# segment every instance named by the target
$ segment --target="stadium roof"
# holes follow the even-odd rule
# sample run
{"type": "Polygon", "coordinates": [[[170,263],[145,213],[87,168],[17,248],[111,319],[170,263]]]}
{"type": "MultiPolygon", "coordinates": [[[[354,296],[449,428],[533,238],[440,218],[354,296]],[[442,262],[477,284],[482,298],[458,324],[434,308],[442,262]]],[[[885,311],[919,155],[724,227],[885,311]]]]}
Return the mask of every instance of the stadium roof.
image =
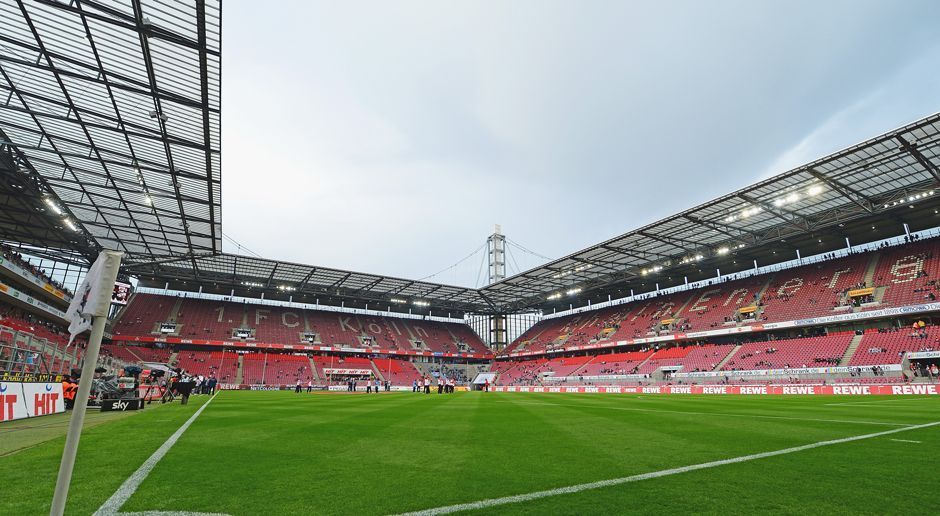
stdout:
{"type": "Polygon", "coordinates": [[[461,312],[498,311],[498,307],[489,303],[477,289],[400,278],[285,262],[232,254],[220,255],[178,260],[160,263],[148,263],[128,267],[127,272],[138,275],[145,284],[157,287],[165,286],[158,280],[166,280],[176,287],[197,285],[224,293],[233,288],[244,293],[263,292],[312,302],[315,297],[328,305],[327,299],[362,301],[374,309],[391,308],[399,312],[412,310],[423,313],[429,311],[441,316],[441,309],[461,312]]]}
{"type": "Polygon", "coordinates": [[[130,260],[152,260],[213,253],[221,251],[220,92],[220,3],[216,1],[121,0],[84,0],[78,3],[55,0],[16,1],[0,3],[0,145],[14,149],[18,169],[39,185],[59,226],[81,236],[94,247],[124,250],[130,260]]]}
{"type": "MultiPolygon", "coordinates": [[[[681,266],[748,250],[796,237],[815,234],[874,216],[882,216],[908,206],[907,199],[927,202],[940,181],[940,115],[933,115],[742,189],[488,286],[482,289],[489,299],[509,309],[540,305],[555,299],[567,299],[567,292],[577,293],[612,283],[633,280],[681,266]]],[[[665,188],[662,195],[670,195],[665,188]]]]}
{"type": "Polygon", "coordinates": [[[49,253],[92,258],[101,247],[126,251],[125,271],[145,278],[148,283],[257,290],[273,295],[295,293],[362,301],[404,302],[402,306],[475,312],[512,311],[567,299],[569,290],[582,300],[607,288],[736,256],[755,256],[781,241],[792,247],[820,234],[849,236],[850,229],[877,216],[897,220],[919,214],[920,210],[901,211],[916,198],[919,209],[940,199],[923,201],[940,182],[940,116],[933,115],[857,145],[481,289],[466,288],[222,253],[220,143],[221,33],[219,0],[84,0],[78,3],[53,0],[14,1],[0,4],[0,172],[19,181],[0,191],[4,211],[0,220],[1,239],[50,248],[49,253]]]}
{"type": "MultiPolygon", "coordinates": [[[[730,256],[753,252],[788,241],[795,243],[828,233],[854,237],[852,226],[875,217],[899,219],[910,205],[933,206],[940,203],[940,195],[933,197],[933,188],[940,188],[940,115],[934,115],[680,213],[480,289],[473,289],[229,254],[163,262],[135,264],[128,271],[151,279],[148,284],[159,286],[162,279],[182,288],[181,282],[282,294],[307,295],[392,304],[393,309],[415,308],[414,301],[430,303],[431,309],[483,312],[511,311],[550,304],[549,296],[560,298],[567,308],[568,290],[576,290],[581,300],[593,289],[628,282],[682,267],[692,268],[711,260],[728,261],[730,256]]],[[[833,239],[836,246],[844,247],[844,239],[833,239]]],[[[891,237],[901,231],[899,222],[891,237]]],[[[867,232],[862,238],[874,239],[867,232]]]]}

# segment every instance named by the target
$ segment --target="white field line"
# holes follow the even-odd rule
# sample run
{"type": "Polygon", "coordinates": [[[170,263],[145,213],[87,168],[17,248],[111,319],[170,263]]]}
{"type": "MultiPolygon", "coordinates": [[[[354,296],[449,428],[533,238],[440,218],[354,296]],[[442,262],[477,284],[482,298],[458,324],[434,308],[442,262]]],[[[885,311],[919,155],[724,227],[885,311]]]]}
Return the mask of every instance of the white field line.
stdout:
{"type": "Polygon", "coordinates": [[[916,440],[896,439],[890,439],[891,441],[909,443],[913,443],[920,444],[923,442],[921,441],[916,440]]]}
{"type": "Polygon", "coordinates": [[[773,451],[742,456],[675,468],[653,472],[606,480],[517,495],[495,498],[404,513],[398,516],[431,516],[471,510],[481,510],[500,505],[530,501],[539,499],[618,485],[732,464],[794,453],[817,448],[878,437],[940,425],[940,421],[888,430],[880,432],[819,442],[773,451]]]}
{"type": "MultiPolygon", "coordinates": [[[[109,516],[117,514],[119,510],[136,491],[140,485],[159,462],[176,443],[182,435],[217,395],[216,393],[207,401],[138,468],[94,514],[96,516],[109,516]]],[[[176,512],[158,513],[140,513],[144,514],[165,514],[182,515],[195,513],[176,512]]]]}
{"type": "Polygon", "coordinates": [[[783,420],[804,421],[837,423],[856,424],[862,424],[886,426],[909,426],[909,423],[899,423],[853,420],[808,418],[747,414],[722,413],[714,412],[682,411],[663,409],[642,408],[630,407],[618,407],[598,405],[580,404],[559,404],[544,402],[524,402],[504,400],[497,400],[497,402],[512,403],[522,405],[548,405],[560,407],[575,407],[596,408],[616,410],[661,413],[731,417],[783,420]]]}
{"type": "Polygon", "coordinates": [[[143,511],[139,512],[125,512],[117,513],[123,516],[230,516],[223,513],[206,513],[198,512],[176,511],[143,511]]]}

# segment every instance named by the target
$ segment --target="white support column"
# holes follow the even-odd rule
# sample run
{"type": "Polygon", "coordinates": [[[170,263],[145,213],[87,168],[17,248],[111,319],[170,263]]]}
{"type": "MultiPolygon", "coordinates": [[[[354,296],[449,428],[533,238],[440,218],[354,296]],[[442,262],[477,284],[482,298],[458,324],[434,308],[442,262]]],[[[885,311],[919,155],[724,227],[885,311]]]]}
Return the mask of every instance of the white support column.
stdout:
{"type": "Polygon", "coordinates": [[[488,285],[506,278],[506,264],[505,260],[506,246],[506,237],[501,232],[501,228],[498,223],[495,227],[494,233],[487,238],[488,266],[488,285]]]}

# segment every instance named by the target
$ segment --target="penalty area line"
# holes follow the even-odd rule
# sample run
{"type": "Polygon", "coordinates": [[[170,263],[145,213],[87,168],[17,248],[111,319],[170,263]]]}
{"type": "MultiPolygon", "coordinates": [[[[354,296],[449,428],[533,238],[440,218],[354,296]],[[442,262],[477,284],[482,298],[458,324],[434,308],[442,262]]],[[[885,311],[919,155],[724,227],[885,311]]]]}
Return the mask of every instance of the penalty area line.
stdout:
{"type": "Polygon", "coordinates": [[[732,464],[745,462],[839,444],[880,437],[888,435],[940,425],[940,421],[888,430],[880,432],[824,441],[783,449],[731,458],[636,475],[569,486],[524,494],[482,500],[475,502],[458,504],[399,514],[398,516],[431,516],[471,510],[481,510],[496,506],[529,501],[618,485],[732,464]]]}
{"type": "MultiPolygon", "coordinates": [[[[176,443],[185,432],[218,394],[218,392],[207,401],[148,458],[115,492],[94,514],[94,516],[110,516],[118,514],[119,509],[127,502],[158,463],[176,443]]],[[[132,514],[147,515],[190,515],[199,513],[167,511],[148,511],[132,514]]]]}

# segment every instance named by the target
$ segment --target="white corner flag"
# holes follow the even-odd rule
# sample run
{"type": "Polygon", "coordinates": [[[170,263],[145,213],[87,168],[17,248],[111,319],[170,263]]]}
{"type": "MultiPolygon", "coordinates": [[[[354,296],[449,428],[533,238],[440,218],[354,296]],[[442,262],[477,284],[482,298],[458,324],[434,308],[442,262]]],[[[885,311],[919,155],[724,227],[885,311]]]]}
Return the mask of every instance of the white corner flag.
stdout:
{"type": "Polygon", "coordinates": [[[75,337],[85,331],[91,329],[93,317],[103,317],[108,315],[115,281],[120,264],[121,253],[105,251],[99,254],[97,259],[88,271],[82,283],[74,295],[66,312],[66,319],[70,322],[68,330],[70,334],[69,345],[71,345],[75,337]]]}
{"type": "Polygon", "coordinates": [[[75,294],[65,316],[70,322],[69,331],[71,335],[70,342],[78,334],[90,328],[91,332],[83,359],[82,372],[70,420],[53,499],[50,511],[50,516],[63,516],[71,478],[89,396],[100,347],[110,306],[111,297],[123,254],[117,251],[106,250],[101,252],[87,273],[83,282],[75,294]]]}

